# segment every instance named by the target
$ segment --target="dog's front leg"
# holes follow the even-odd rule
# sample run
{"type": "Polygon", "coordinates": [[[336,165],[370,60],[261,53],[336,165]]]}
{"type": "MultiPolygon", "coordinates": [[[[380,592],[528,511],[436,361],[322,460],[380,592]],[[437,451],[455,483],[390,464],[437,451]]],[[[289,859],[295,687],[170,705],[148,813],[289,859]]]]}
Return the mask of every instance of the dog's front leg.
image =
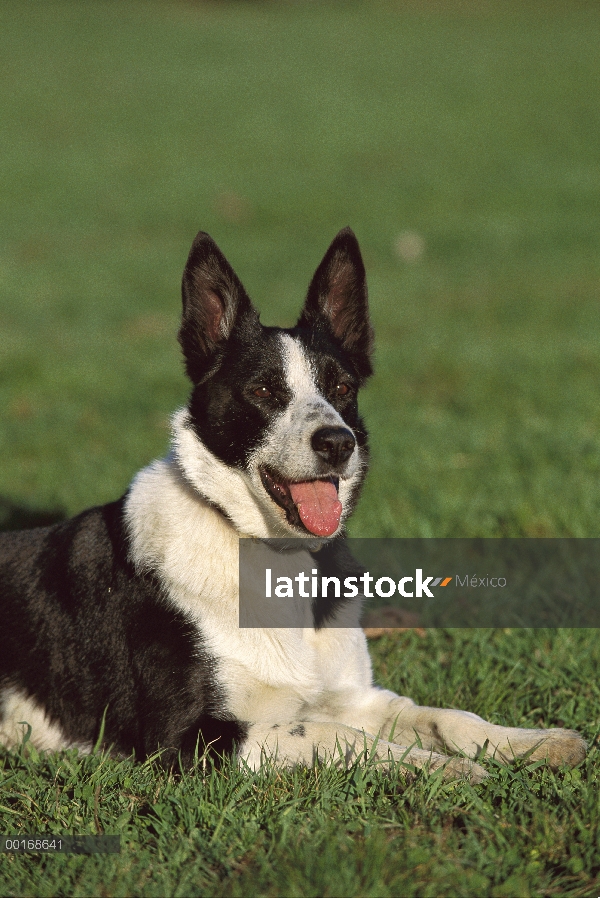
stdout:
{"type": "Polygon", "coordinates": [[[303,721],[273,726],[251,726],[246,741],[240,748],[239,757],[245,761],[251,769],[257,770],[267,761],[282,767],[312,766],[319,761],[331,762],[337,766],[348,767],[358,760],[366,760],[369,756],[387,768],[396,765],[409,771],[411,767],[433,771],[443,766],[445,779],[464,777],[475,783],[480,782],[487,774],[479,765],[465,759],[452,759],[442,754],[414,746],[414,733],[409,747],[385,741],[356,728],[336,723],[303,721]]]}
{"type": "Polygon", "coordinates": [[[493,724],[470,712],[451,709],[442,709],[416,705],[410,700],[383,690],[373,690],[371,713],[378,711],[384,715],[383,723],[377,729],[383,738],[410,745],[416,740],[423,748],[463,754],[470,758],[493,756],[506,764],[520,757],[527,756],[534,760],[546,760],[551,767],[557,767],[563,764],[575,765],[584,759],[587,747],[585,742],[577,732],[564,729],[526,729],[505,727],[493,724]]]}

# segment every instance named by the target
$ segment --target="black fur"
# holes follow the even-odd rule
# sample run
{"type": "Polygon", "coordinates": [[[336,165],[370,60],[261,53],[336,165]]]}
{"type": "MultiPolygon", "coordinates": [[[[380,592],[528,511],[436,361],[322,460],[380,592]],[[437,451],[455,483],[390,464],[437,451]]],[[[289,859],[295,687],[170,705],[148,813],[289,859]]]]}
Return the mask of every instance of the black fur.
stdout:
{"type": "Polygon", "coordinates": [[[160,584],[151,573],[138,574],[128,560],[128,541],[123,522],[123,500],[90,510],[66,522],[52,527],[0,535],[0,596],[3,616],[0,631],[0,685],[17,687],[35,700],[71,741],[95,743],[106,710],[104,742],[118,752],[143,758],[160,748],[165,750],[160,760],[171,763],[180,751],[184,765],[190,766],[195,748],[217,740],[210,748],[219,753],[231,751],[233,744],[246,736],[244,723],[222,718],[223,697],[211,674],[216,664],[203,648],[196,628],[162,596],[160,584]]]}
{"type": "Polygon", "coordinates": [[[350,228],[345,228],[337,234],[316,271],[309,288],[304,309],[298,323],[308,336],[311,343],[316,343],[322,340],[324,334],[340,346],[351,358],[362,383],[372,374],[371,359],[373,344],[373,334],[368,315],[368,299],[365,269],[357,239],[350,228]]]}
{"type": "Polygon", "coordinates": [[[182,298],[183,308],[179,339],[183,351],[188,375],[194,384],[200,383],[212,369],[222,361],[222,352],[234,329],[242,336],[250,337],[258,322],[258,316],[237,276],[211,237],[204,232],[199,232],[193,242],[182,278],[182,298]]]}
{"type": "MultiPolygon", "coordinates": [[[[318,571],[320,576],[334,576],[343,581],[346,577],[353,576],[358,578],[365,572],[365,568],[352,556],[344,537],[330,541],[317,552],[311,553],[315,567],[318,571]]],[[[315,629],[319,629],[334,617],[335,613],[349,601],[343,595],[338,598],[331,594],[324,597],[320,596],[312,601],[312,610],[315,629]]]]}
{"type": "Polygon", "coordinates": [[[277,336],[281,331],[277,328],[267,328],[257,323],[248,334],[248,329],[236,329],[219,355],[219,367],[204,381],[194,387],[189,406],[191,418],[196,433],[210,451],[227,464],[244,468],[252,451],[264,438],[272,419],[290,399],[281,367],[281,355],[277,336]],[[273,401],[265,402],[254,395],[254,389],[266,383],[273,393],[273,401]]]}

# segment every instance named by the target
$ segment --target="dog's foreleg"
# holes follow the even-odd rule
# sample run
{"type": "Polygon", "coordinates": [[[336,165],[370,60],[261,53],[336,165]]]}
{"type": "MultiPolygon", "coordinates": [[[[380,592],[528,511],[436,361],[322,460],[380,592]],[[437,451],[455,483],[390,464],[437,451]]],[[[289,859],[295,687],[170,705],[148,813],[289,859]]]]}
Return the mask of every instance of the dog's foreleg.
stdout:
{"type": "Polygon", "coordinates": [[[414,746],[414,734],[409,748],[377,738],[361,730],[340,724],[304,721],[269,727],[251,726],[247,739],[239,752],[239,756],[252,769],[256,770],[266,763],[272,763],[280,767],[311,766],[320,761],[347,768],[357,761],[365,761],[370,758],[387,769],[394,767],[410,772],[412,768],[434,770],[444,767],[444,779],[454,779],[464,777],[475,783],[480,782],[486,775],[485,771],[478,765],[466,759],[452,759],[442,754],[414,746]]]}
{"type": "Polygon", "coordinates": [[[526,756],[534,760],[546,760],[551,767],[557,767],[562,764],[575,765],[582,761],[585,756],[587,745],[577,732],[564,729],[526,729],[506,727],[493,724],[470,712],[451,709],[441,709],[415,705],[412,701],[381,690],[374,690],[373,705],[383,711],[381,705],[384,695],[388,696],[382,725],[376,728],[383,738],[410,745],[416,740],[423,748],[462,754],[470,758],[492,756],[505,763],[526,756]]]}

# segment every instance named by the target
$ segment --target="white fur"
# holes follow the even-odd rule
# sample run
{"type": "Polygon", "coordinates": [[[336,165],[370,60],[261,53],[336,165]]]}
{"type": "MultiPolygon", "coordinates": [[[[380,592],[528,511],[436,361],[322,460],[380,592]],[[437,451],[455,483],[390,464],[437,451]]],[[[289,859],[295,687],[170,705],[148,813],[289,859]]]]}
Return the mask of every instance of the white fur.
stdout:
{"type": "Polygon", "coordinates": [[[67,739],[59,726],[49,721],[43,709],[32,699],[23,692],[11,687],[4,689],[0,697],[0,743],[9,748],[16,747],[21,744],[28,731],[28,724],[31,728],[29,742],[39,750],[56,751],[75,747],[87,754],[93,749],[91,745],[78,742],[73,742],[67,739]]]}

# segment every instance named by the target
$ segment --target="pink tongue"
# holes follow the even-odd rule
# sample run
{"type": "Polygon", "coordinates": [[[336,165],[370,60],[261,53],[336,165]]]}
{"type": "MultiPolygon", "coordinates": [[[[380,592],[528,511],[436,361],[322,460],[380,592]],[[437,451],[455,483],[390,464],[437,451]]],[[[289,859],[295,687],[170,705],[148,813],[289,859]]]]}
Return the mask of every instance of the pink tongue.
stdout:
{"type": "Polygon", "coordinates": [[[342,505],[338,498],[337,490],[333,482],[317,480],[308,482],[294,483],[289,483],[290,492],[304,526],[312,533],[318,536],[328,536],[334,533],[339,525],[342,509],[342,505]]]}

